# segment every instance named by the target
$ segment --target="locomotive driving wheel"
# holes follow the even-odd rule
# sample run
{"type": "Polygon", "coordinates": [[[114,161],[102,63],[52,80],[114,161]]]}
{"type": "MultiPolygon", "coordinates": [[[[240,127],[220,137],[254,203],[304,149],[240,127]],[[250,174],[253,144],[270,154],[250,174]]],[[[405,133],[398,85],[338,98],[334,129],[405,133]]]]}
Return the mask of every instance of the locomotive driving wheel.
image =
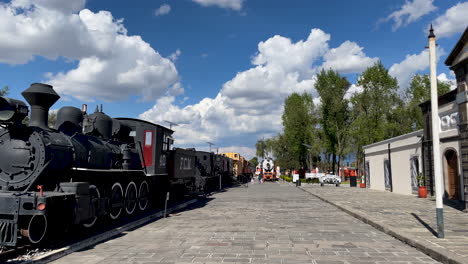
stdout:
{"type": "MultiPolygon", "coordinates": [[[[96,209],[99,205],[99,198],[101,197],[100,194],[99,189],[94,185],[90,185],[89,190],[91,200],[92,208],[96,213],[96,209]]],[[[83,226],[87,228],[91,228],[96,222],[98,218],[97,215],[89,220],[83,223],[83,226]]]]}
{"type": "Polygon", "coordinates": [[[140,210],[143,211],[146,209],[149,201],[149,189],[148,184],[146,181],[142,181],[140,185],[138,195],[138,205],[140,210]]]}
{"type": "Polygon", "coordinates": [[[125,211],[126,211],[128,215],[132,215],[134,212],[137,205],[137,190],[136,185],[132,180],[127,186],[125,194],[125,211]]]}
{"type": "Polygon", "coordinates": [[[118,218],[121,214],[124,202],[123,195],[123,189],[121,184],[117,182],[115,183],[114,183],[111,189],[110,204],[111,208],[109,213],[110,217],[114,220],[118,218]]]}

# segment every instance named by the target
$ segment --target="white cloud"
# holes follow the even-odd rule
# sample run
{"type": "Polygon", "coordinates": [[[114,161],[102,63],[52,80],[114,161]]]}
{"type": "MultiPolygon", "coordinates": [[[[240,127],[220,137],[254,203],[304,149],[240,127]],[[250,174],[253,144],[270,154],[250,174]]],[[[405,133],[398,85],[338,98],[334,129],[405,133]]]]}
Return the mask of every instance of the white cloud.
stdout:
{"type": "Polygon", "coordinates": [[[171,6],[167,4],[162,4],[160,7],[155,10],[155,15],[158,16],[164,15],[168,14],[171,10],[171,6]]]}
{"type": "Polygon", "coordinates": [[[434,29],[436,37],[440,38],[445,37],[449,37],[454,34],[464,31],[468,25],[468,1],[463,3],[459,3],[454,6],[450,8],[441,16],[437,18],[434,22],[434,29]]]}
{"type": "Polygon", "coordinates": [[[179,82],[179,75],[172,61],[163,57],[139,36],[128,36],[122,20],[115,20],[111,13],[106,11],[93,12],[87,9],[78,10],[84,7],[85,1],[41,0],[15,0],[9,3],[0,3],[0,62],[12,64],[23,64],[33,60],[35,56],[42,56],[48,59],[56,59],[60,57],[78,61],[77,67],[67,72],[49,73],[47,82],[53,85],[60,94],[84,100],[90,100],[97,98],[108,100],[120,100],[135,94],[141,95],[143,99],[153,99],[166,93],[179,94],[183,89],[179,82]]]}
{"type": "Polygon", "coordinates": [[[371,66],[378,61],[378,58],[371,58],[366,56],[362,50],[364,49],[357,44],[356,42],[346,41],[339,46],[339,47],[331,49],[323,56],[325,61],[322,66],[326,70],[330,68],[344,74],[351,73],[361,72],[367,68],[371,66]]]}
{"type": "Polygon", "coordinates": [[[248,160],[249,160],[256,156],[256,149],[251,147],[239,146],[229,146],[225,147],[220,147],[219,149],[219,153],[233,152],[237,152],[238,153],[242,156],[248,160]]]}
{"type": "Polygon", "coordinates": [[[232,9],[238,11],[242,9],[243,2],[246,0],[191,0],[201,5],[206,7],[209,6],[216,6],[222,8],[228,9],[232,9]]]}
{"type": "Polygon", "coordinates": [[[352,84],[347,91],[344,98],[349,99],[355,94],[361,93],[363,90],[364,89],[360,86],[358,86],[354,84],[352,84]]]}
{"type": "Polygon", "coordinates": [[[394,20],[394,24],[392,28],[394,31],[403,26],[405,26],[417,20],[421,17],[437,9],[433,4],[433,0],[414,0],[412,1],[406,1],[404,5],[398,10],[390,14],[384,21],[394,20]]]}
{"type": "Polygon", "coordinates": [[[450,83],[450,89],[453,90],[457,88],[456,81],[456,79],[448,77],[445,73],[442,73],[438,75],[437,78],[439,81],[444,82],[450,83]]]}
{"type": "Polygon", "coordinates": [[[178,49],[173,53],[171,53],[168,57],[170,60],[174,62],[177,61],[178,57],[182,54],[181,53],[180,49],[178,49]]]}
{"type": "MultiPolygon", "coordinates": [[[[388,73],[397,79],[401,90],[405,90],[408,86],[410,82],[412,77],[417,73],[425,70],[429,68],[429,50],[427,49],[417,54],[406,55],[405,59],[399,63],[396,63],[391,66],[388,73]]],[[[437,48],[436,52],[437,60],[439,60],[440,56],[446,52],[441,48],[437,48]]]]}
{"type": "MultiPolygon", "coordinates": [[[[180,124],[177,128],[174,136],[179,144],[187,146],[196,145],[203,145],[206,140],[218,144],[227,140],[236,146],[241,146],[249,140],[254,143],[256,139],[266,135],[275,135],[281,131],[282,123],[281,117],[285,98],[293,92],[307,92],[316,96],[317,94],[314,88],[315,74],[323,57],[329,50],[328,43],[331,36],[319,29],[312,29],[307,39],[294,42],[290,39],[282,36],[274,36],[258,44],[258,52],[252,57],[252,68],[238,73],[230,80],[225,83],[216,97],[212,98],[205,98],[198,103],[181,107],[176,104],[173,96],[161,98],[156,103],[154,107],[141,114],[140,118],[156,122],[167,120],[180,124]]],[[[319,102],[318,98],[314,98],[314,102],[319,102]]]]}

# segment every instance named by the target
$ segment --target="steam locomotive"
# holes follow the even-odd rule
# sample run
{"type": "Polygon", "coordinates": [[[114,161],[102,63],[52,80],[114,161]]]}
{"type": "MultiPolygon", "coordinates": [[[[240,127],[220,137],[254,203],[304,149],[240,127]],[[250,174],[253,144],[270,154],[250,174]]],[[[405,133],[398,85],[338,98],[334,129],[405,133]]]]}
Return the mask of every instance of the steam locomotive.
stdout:
{"type": "Polygon", "coordinates": [[[0,96],[0,246],[14,246],[21,240],[28,240],[32,243],[41,243],[52,230],[59,231],[74,225],[81,225],[87,228],[94,227],[98,218],[107,217],[111,220],[116,220],[124,215],[131,216],[139,212],[147,210],[151,202],[161,200],[168,192],[181,194],[190,192],[199,193],[212,190],[232,177],[232,161],[228,158],[213,153],[201,152],[191,149],[172,149],[173,139],[171,129],[145,121],[131,118],[112,118],[102,112],[102,107],[91,114],[86,114],[87,110],[74,107],[63,107],[58,111],[55,128],[48,128],[48,110],[60,97],[50,85],[35,83],[21,93],[31,107],[30,119],[27,126],[24,121],[29,112],[28,106],[22,101],[0,96]]]}
{"type": "Polygon", "coordinates": [[[274,164],[273,159],[272,159],[268,157],[261,162],[261,170],[263,175],[262,177],[264,181],[274,181],[276,180],[276,176],[274,164]]]}

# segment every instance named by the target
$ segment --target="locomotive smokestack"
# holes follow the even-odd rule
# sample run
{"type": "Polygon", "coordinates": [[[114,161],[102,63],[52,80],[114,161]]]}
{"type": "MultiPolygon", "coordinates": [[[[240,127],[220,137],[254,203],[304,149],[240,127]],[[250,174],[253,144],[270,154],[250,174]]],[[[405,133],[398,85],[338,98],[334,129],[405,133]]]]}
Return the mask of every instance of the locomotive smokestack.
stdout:
{"type": "Polygon", "coordinates": [[[48,114],[49,108],[61,97],[52,89],[54,88],[50,85],[39,83],[33,83],[29,88],[22,92],[23,96],[30,105],[31,107],[31,116],[29,126],[35,126],[40,127],[44,129],[48,129],[48,114]]]}

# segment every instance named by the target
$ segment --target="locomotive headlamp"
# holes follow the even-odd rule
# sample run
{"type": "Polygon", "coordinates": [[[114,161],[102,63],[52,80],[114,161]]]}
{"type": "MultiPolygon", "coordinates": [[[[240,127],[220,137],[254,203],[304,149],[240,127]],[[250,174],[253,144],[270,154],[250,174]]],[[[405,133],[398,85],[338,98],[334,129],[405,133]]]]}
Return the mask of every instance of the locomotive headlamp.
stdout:
{"type": "Polygon", "coordinates": [[[22,101],[9,98],[5,97],[0,97],[0,123],[13,123],[18,121],[22,121],[28,114],[29,111],[27,105],[23,102],[22,101]]]}

